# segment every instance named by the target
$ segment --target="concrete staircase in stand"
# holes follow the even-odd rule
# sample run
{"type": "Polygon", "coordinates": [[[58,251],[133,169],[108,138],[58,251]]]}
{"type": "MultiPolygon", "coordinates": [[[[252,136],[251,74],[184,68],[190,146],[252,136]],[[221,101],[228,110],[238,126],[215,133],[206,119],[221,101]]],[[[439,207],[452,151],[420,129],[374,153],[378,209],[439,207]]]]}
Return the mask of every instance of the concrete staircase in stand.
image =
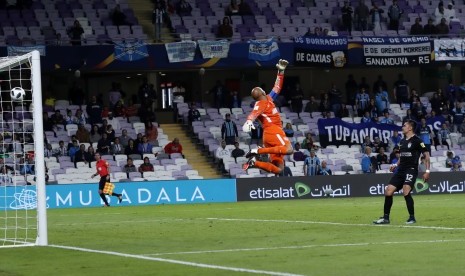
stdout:
{"type": "Polygon", "coordinates": [[[159,126],[163,129],[163,132],[167,135],[169,140],[173,140],[175,138],[179,138],[180,143],[183,148],[183,153],[188,162],[188,164],[192,166],[194,170],[198,171],[200,176],[202,176],[206,179],[217,178],[221,178],[223,177],[209,161],[208,163],[206,156],[202,154],[200,150],[196,148],[196,144],[192,142],[191,138],[187,134],[183,128],[181,124],[163,124],[159,126]]]}

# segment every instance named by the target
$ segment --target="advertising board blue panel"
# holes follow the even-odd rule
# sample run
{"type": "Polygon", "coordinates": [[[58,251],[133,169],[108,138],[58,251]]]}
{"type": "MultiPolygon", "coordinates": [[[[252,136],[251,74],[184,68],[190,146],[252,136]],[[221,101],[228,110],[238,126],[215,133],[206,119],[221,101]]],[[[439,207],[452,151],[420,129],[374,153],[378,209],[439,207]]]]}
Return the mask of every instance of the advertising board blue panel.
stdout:
{"type": "MultiPolygon", "coordinates": [[[[123,200],[121,205],[148,205],[171,204],[192,204],[222,202],[237,202],[235,179],[219,179],[217,180],[191,180],[169,181],[143,182],[135,182],[115,183],[115,192],[123,194],[123,200]]],[[[103,205],[98,193],[98,184],[68,184],[66,185],[47,185],[47,208],[68,208],[91,207],[98,207],[103,205]]],[[[23,186],[21,187],[7,187],[4,189],[0,189],[0,209],[4,209],[6,203],[6,208],[12,210],[27,209],[35,209],[37,204],[36,199],[36,191],[34,186],[23,186]]],[[[119,206],[116,197],[107,197],[111,206],[119,206]]]]}

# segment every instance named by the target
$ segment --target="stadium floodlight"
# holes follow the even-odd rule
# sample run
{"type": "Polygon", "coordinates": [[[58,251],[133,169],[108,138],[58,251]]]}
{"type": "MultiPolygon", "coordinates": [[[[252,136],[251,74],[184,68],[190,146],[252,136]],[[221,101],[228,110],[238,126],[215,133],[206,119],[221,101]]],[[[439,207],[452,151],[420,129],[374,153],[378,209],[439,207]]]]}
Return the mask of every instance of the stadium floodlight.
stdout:
{"type": "Polygon", "coordinates": [[[45,184],[46,170],[44,155],[44,137],[42,111],[41,73],[40,62],[40,55],[37,50],[24,55],[5,57],[0,57],[0,135],[0,247],[5,247],[39,245],[48,245],[45,184]]]}

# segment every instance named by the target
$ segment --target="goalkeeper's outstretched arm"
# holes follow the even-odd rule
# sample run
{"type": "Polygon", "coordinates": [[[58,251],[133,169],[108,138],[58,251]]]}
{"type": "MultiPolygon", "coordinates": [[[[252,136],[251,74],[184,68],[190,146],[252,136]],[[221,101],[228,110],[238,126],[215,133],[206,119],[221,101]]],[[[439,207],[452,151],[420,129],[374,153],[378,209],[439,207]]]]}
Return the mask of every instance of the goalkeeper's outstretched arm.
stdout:
{"type": "Polygon", "coordinates": [[[269,94],[272,99],[275,100],[281,91],[283,83],[284,77],[284,72],[288,64],[288,61],[283,59],[280,59],[276,65],[276,67],[278,70],[276,80],[274,86],[272,90],[269,94]]]}

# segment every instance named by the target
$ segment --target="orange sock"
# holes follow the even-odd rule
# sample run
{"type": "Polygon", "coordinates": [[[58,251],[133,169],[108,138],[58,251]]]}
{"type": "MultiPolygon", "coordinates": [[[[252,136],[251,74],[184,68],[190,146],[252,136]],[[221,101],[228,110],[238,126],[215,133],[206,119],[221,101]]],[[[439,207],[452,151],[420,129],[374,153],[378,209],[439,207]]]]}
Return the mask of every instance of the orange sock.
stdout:
{"type": "Polygon", "coordinates": [[[286,154],[287,150],[287,147],[285,146],[276,146],[278,147],[260,148],[258,150],[258,154],[286,154]]]}
{"type": "Polygon", "coordinates": [[[255,161],[255,163],[254,167],[256,167],[271,173],[278,174],[282,171],[281,170],[280,168],[276,166],[271,163],[259,161],[255,161]]]}

